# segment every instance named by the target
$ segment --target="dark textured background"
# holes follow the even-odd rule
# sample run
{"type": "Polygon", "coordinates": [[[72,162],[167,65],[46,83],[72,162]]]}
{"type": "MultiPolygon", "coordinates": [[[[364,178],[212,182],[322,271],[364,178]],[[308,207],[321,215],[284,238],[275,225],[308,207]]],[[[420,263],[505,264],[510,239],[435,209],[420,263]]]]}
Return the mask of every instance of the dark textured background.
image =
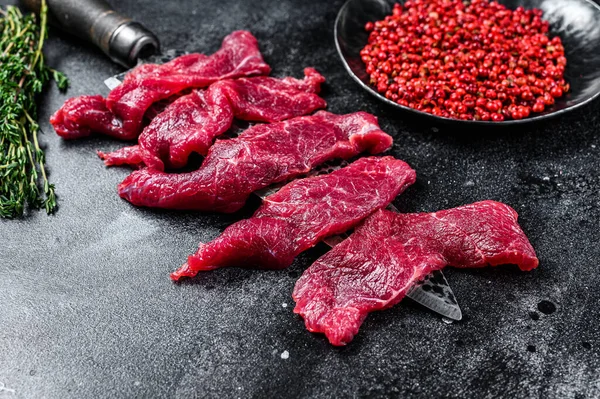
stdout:
{"type": "Polygon", "coordinates": [[[67,143],[56,136],[46,120],[68,97],[107,92],[101,81],[121,70],[89,46],[53,31],[47,46],[48,63],[68,74],[72,86],[65,96],[52,87],[42,99],[40,117],[51,180],[56,184],[60,208],[54,217],[38,211],[20,220],[0,220],[0,398],[197,397],[307,397],[412,396],[585,398],[600,396],[600,346],[598,277],[600,202],[600,101],[596,101],[564,117],[517,129],[464,132],[452,126],[431,126],[428,121],[384,107],[362,92],[344,71],[333,46],[333,20],[343,1],[313,3],[302,1],[211,1],[199,2],[143,0],[112,3],[156,32],[165,48],[177,47],[210,53],[217,49],[223,36],[236,29],[249,29],[256,35],[274,76],[300,75],[304,66],[314,66],[328,78],[324,93],[331,112],[369,111],[379,116],[382,127],[396,138],[393,153],[417,169],[418,182],[395,202],[402,211],[432,211],[485,199],[500,200],[514,207],[541,260],[539,270],[526,274],[511,266],[480,270],[447,270],[447,275],[466,316],[462,322],[447,325],[436,315],[407,300],[392,309],[369,316],[355,340],[345,348],[332,348],[323,337],[306,332],[302,320],[292,313],[291,289],[300,273],[325,250],[322,246],[303,254],[287,271],[217,270],[177,286],[167,277],[201,241],[212,239],[229,224],[253,211],[256,201],[239,214],[227,216],[136,209],[117,196],[115,187],[129,172],[125,169],[103,167],[94,150],[114,150],[122,144],[101,137],[67,143]],[[540,301],[551,301],[558,309],[546,315],[537,309],[540,301]]]}

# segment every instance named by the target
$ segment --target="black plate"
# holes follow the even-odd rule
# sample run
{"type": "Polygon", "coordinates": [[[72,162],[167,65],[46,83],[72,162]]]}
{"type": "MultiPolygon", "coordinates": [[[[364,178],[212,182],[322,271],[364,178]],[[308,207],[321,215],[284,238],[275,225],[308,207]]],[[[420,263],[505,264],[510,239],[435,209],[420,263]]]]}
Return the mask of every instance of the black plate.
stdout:
{"type": "Polygon", "coordinates": [[[568,62],[565,71],[565,79],[571,86],[569,93],[557,100],[554,105],[541,113],[525,119],[498,122],[486,121],[465,121],[440,117],[400,105],[386,98],[369,86],[369,78],[359,53],[368,41],[368,34],[364,29],[366,22],[381,20],[392,12],[393,4],[397,2],[403,4],[404,0],[349,0],[341,9],[336,19],[334,35],[337,49],[347,71],[365,90],[379,99],[394,107],[423,115],[442,121],[483,125],[505,125],[532,122],[561,114],[581,106],[600,95],[600,6],[588,0],[502,0],[498,1],[511,9],[521,6],[529,9],[536,8],[543,10],[543,18],[550,22],[550,37],[561,36],[568,62]]]}

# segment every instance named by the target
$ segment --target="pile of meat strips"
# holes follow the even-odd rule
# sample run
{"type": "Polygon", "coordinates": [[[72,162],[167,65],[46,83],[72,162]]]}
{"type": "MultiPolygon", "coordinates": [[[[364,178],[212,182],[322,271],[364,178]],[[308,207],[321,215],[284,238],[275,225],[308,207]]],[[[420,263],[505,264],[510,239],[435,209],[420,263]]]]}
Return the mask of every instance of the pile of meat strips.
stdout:
{"type": "Polygon", "coordinates": [[[232,213],[241,208],[252,193],[278,183],[287,183],[279,191],[267,196],[251,218],[234,223],[212,242],[200,244],[198,250],[170,277],[174,280],[195,276],[200,272],[231,266],[283,269],[289,266],[297,255],[326,238],[355,229],[351,235],[307,268],[294,288],[295,312],[301,315],[310,331],[324,333],[333,345],[344,345],[351,341],[369,312],[387,308],[399,302],[414,283],[431,272],[446,267],[477,267],[510,263],[528,271],[538,266],[538,258],[517,222],[517,213],[507,205],[489,200],[433,213],[403,214],[384,209],[417,179],[409,164],[389,156],[374,156],[391,148],[393,138],[380,129],[376,116],[363,112],[341,115],[319,110],[327,104],[318,94],[325,79],[315,69],[305,68],[303,79],[267,77],[271,68],[264,62],[256,39],[248,31],[236,31],[225,38],[220,49],[212,55],[188,54],[161,65],[148,64],[137,67],[107,96],[82,96],[68,100],[50,119],[57,133],[67,140],[98,133],[124,140],[137,140],[137,144],[108,154],[98,153],[107,165],[130,165],[137,169],[118,186],[119,195],[136,206],[232,213]],[[355,159],[362,153],[370,154],[330,173],[310,176],[308,172],[329,161],[355,159]],[[228,131],[235,120],[258,122],[234,138],[217,137],[228,131]],[[200,167],[192,172],[178,173],[193,152],[205,156],[200,167]]]}

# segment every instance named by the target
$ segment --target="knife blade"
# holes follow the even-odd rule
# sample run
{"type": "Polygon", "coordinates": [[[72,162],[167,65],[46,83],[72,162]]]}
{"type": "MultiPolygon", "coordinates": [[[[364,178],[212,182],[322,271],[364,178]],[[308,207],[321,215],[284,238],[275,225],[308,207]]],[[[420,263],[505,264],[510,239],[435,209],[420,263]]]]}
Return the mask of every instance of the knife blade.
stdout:
{"type": "MultiPolygon", "coordinates": [[[[153,54],[147,57],[143,58],[138,58],[136,66],[147,63],[161,64],[172,60],[177,57],[187,54],[190,52],[174,49],[168,49],[161,53],[153,54]]],[[[122,83],[125,77],[133,68],[127,70],[123,72],[112,76],[104,80],[105,86],[112,90],[118,86],[122,83]]]]}
{"type": "Polygon", "coordinates": [[[417,283],[407,292],[406,296],[425,307],[449,319],[457,321],[462,320],[462,313],[454,294],[442,272],[438,270],[431,273],[417,283]]]}

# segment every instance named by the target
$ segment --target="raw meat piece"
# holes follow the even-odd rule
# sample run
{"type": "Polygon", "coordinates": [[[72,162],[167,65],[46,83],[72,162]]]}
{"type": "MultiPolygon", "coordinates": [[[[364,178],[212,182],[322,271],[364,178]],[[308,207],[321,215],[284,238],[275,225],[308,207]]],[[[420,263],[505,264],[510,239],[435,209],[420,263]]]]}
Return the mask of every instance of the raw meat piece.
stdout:
{"type": "Polygon", "coordinates": [[[388,156],[383,158],[369,157],[360,159],[346,167],[325,175],[293,181],[276,193],[265,198],[262,205],[250,219],[243,220],[228,227],[221,236],[207,244],[200,244],[197,252],[178,270],[170,275],[173,280],[195,276],[198,272],[229,266],[245,266],[275,269],[287,268],[296,256],[328,236],[340,234],[351,228],[374,211],[386,206],[416,180],[416,173],[404,162],[388,156]]]}
{"type": "Polygon", "coordinates": [[[126,76],[123,83],[113,90],[105,101],[99,96],[84,96],[68,100],[51,118],[51,122],[58,134],[65,138],[75,138],[88,135],[92,132],[102,133],[125,140],[135,139],[141,131],[144,114],[153,103],[169,97],[186,89],[206,87],[217,80],[254,75],[267,75],[271,69],[263,60],[259,50],[257,41],[251,33],[246,31],[235,31],[225,38],[220,49],[210,56],[199,54],[188,54],[161,65],[142,65],[126,76]],[[103,117],[96,121],[91,117],[99,114],[103,117]]]}
{"type": "Polygon", "coordinates": [[[129,165],[137,168],[141,168],[145,166],[144,161],[142,158],[142,153],[138,144],[133,146],[125,147],[122,148],[107,154],[101,151],[97,151],[98,156],[105,161],[106,165],[110,166],[129,165]]]}
{"type": "Polygon", "coordinates": [[[257,41],[251,33],[246,31],[236,31],[226,37],[223,41],[221,49],[212,55],[192,54],[182,56],[162,65],[153,68],[148,73],[148,68],[128,78],[120,85],[111,92],[107,98],[107,104],[110,109],[123,119],[125,130],[134,130],[139,132],[143,115],[146,110],[152,103],[188,88],[195,88],[206,87],[217,80],[252,75],[267,75],[270,71],[270,67],[265,63],[259,50],[257,41]]]}
{"type": "Polygon", "coordinates": [[[106,101],[102,96],[98,95],[92,96],[82,96],[68,99],[60,109],[49,119],[58,135],[65,139],[75,139],[87,136],[94,132],[102,132],[103,134],[117,138],[122,138],[124,134],[121,120],[114,115],[106,106],[106,101]]]}
{"type": "Polygon", "coordinates": [[[233,212],[241,208],[252,192],[268,186],[309,172],[314,166],[336,158],[348,159],[364,151],[378,153],[390,148],[393,139],[379,128],[376,117],[364,112],[342,115],[335,115],[321,110],[314,115],[294,118],[284,122],[256,125],[248,129],[235,139],[217,141],[210,149],[200,168],[190,173],[170,174],[146,168],[132,173],[119,186],[119,195],[135,205],[160,208],[185,209],[225,212],[233,212]]]}
{"type": "Polygon", "coordinates": [[[98,153],[107,166],[128,164],[134,166],[140,163],[144,164],[150,168],[162,171],[165,167],[163,158],[170,167],[179,168],[185,165],[190,154],[195,151],[205,155],[214,137],[223,133],[230,127],[233,121],[233,113],[228,100],[221,92],[208,89],[195,91],[178,99],[152,120],[139,137],[139,145],[124,148],[108,154],[98,153]]]}
{"type": "Polygon", "coordinates": [[[517,213],[507,205],[493,201],[483,201],[469,205],[433,213],[402,214],[381,210],[369,217],[351,236],[324,255],[305,271],[295,286],[293,297],[296,302],[294,312],[303,316],[308,331],[324,333],[332,345],[345,345],[352,340],[368,313],[390,307],[399,302],[413,284],[434,270],[439,270],[448,265],[461,268],[483,267],[487,265],[516,264],[523,270],[532,270],[539,264],[536,254],[517,222],[517,213]]]}
{"type": "Polygon", "coordinates": [[[275,122],[311,113],[315,110],[326,107],[326,102],[317,95],[320,91],[321,85],[326,79],[313,68],[304,68],[304,80],[300,80],[290,77],[280,79],[262,76],[232,80],[232,79],[220,81],[212,85],[209,89],[221,91],[228,97],[236,118],[248,121],[275,122]]]}
{"type": "Polygon", "coordinates": [[[289,77],[282,79],[267,77],[258,77],[224,80],[213,84],[206,91],[195,91],[176,100],[152,121],[139,137],[139,154],[132,148],[128,153],[132,160],[123,157],[124,151],[100,155],[107,165],[138,164],[140,159],[150,168],[162,171],[166,165],[172,168],[180,168],[186,165],[189,156],[193,151],[205,156],[214,138],[223,133],[230,127],[234,117],[248,121],[274,122],[312,113],[315,110],[326,106],[326,102],[318,96],[321,84],[326,79],[312,68],[306,68],[304,81],[289,77]]]}

